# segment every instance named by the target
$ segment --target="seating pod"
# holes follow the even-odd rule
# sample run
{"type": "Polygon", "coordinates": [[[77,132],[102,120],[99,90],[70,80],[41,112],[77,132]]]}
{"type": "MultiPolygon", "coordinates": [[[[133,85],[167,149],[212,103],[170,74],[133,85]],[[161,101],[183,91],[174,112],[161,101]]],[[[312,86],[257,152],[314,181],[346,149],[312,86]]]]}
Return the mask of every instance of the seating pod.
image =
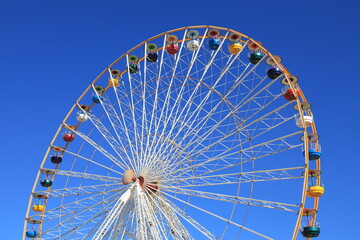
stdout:
{"type": "Polygon", "coordinates": [[[288,88],[283,94],[284,98],[289,101],[295,100],[297,95],[298,96],[299,96],[301,92],[299,89],[295,89],[295,94],[291,88],[288,88]]]}
{"type": "Polygon", "coordinates": [[[45,206],[44,205],[36,204],[34,206],[33,204],[32,210],[35,212],[44,212],[45,208],[45,206]]]}
{"type": "Polygon", "coordinates": [[[117,87],[121,85],[120,84],[119,79],[115,78],[110,78],[108,81],[109,86],[113,87],[117,87]]]}
{"type": "Polygon", "coordinates": [[[158,54],[156,53],[148,53],[147,58],[146,58],[148,62],[152,63],[156,62],[158,58],[158,54]]]}
{"type": "Polygon", "coordinates": [[[309,148],[309,159],[311,160],[315,160],[320,158],[321,156],[321,152],[311,148],[310,150],[309,148]]]}
{"type": "Polygon", "coordinates": [[[208,42],[208,46],[210,50],[217,50],[219,48],[220,44],[219,40],[215,39],[210,39],[208,42]]]}
{"type": "Polygon", "coordinates": [[[63,133],[63,140],[66,142],[72,142],[74,140],[75,136],[74,135],[69,133],[65,133],[64,135],[63,133]]]}
{"type": "Polygon", "coordinates": [[[187,48],[192,51],[194,51],[198,49],[199,49],[200,45],[198,40],[189,40],[187,43],[187,48]]]}
{"type": "Polygon", "coordinates": [[[282,72],[280,68],[276,67],[272,68],[271,68],[267,70],[267,76],[271,79],[273,80],[277,78],[281,75],[282,75],[282,72]]]}
{"type": "Polygon", "coordinates": [[[302,232],[301,232],[304,237],[309,238],[318,237],[320,233],[320,229],[319,227],[311,226],[306,226],[308,227],[304,227],[302,232]]]}
{"type": "MultiPolygon", "coordinates": [[[[304,116],[304,118],[305,126],[308,127],[312,125],[313,121],[313,117],[311,116],[304,116]]],[[[303,126],[301,116],[300,116],[296,118],[296,125],[301,128],[303,128],[303,126]]]]}
{"type": "Polygon", "coordinates": [[[253,54],[252,52],[249,58],[250,63],[255,64],[257,64],[264,56],[264,54],[260,52],[254,52],[253,54]]]}
{"type": "Polygon", "coordinates": [[[26,237],[30,238],[34,238],[38,236],[38,235],[37,231],[32,230],[28,230],[27,232],[26,230],[26,237]]]}
{"type": "Polygon", "coordinates": [[[100,93],[96,94],[97,93],[93,93],[92,98],[92,102],[94,103],[98,103],[96,104],[100,103],[102,103],[100,102],[104,99],[103,98],[100,94],[99,96],[100,93]]]}
{"type": "Polygon", "coordinates": [[[243,46],[239,43],[234,43],[228,46],[230,47],[228,49],[231,54],[236,55],[242,50],[243,46]]]}
{"type": "Polygon", "coordinates": [[[310,197],[314,198],[317,197],[321,197],[324,193],[324,188],[323,186],[313,185],[315,186],[310,186],[308,190],[307,191],[307,196],[310,197]]]}
{"type": "Polygon", "coordinates": [[[56,164],[60,164],[62,161],[62,157],[60,156],[51,156],[51,158],[50,158],[52,163],[56,164]]]}
{"type": "Polygon", "coordinates": [[[40,185],[44,187],[51,187],[53,182],[51,180],[47,179],[44,179],[40,181],[40,185]]]}
{"type": "Polygon", "coordinates": [[[172,55],[175,55],[178,51],[178,45],[176,44],[168,44],[167,46],[166,44],[166,48],[165,46],[167,52],[172,55]]]}

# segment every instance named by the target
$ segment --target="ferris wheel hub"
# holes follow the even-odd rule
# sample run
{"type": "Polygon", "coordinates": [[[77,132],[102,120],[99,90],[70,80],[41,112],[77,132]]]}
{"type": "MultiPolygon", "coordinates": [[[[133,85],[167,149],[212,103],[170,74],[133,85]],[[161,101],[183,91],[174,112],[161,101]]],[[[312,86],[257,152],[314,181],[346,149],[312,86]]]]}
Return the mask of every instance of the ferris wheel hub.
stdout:
{"type": "Polygon", "coordinates": [[[122,177],[122,183],[125,185],[129,184],[132,180],[133,182],[134,176],[134,171],[131,169],[129,169],[125,171],[122,177]]]}

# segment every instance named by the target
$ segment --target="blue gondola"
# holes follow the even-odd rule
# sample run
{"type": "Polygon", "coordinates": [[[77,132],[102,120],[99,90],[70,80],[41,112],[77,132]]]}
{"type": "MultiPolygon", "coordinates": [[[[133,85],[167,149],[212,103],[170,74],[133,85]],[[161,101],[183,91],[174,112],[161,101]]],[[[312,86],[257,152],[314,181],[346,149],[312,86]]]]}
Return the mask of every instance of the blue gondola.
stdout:
{"type": "Polygon", "coordinates": [[[51,180],[47,179],[44,179],[40,181],[41,186],[46,187],[51,187],[53,182],[51,180]]]}
{"type": "Polygon", "coordinates": [[[95,103],[100,103],[103,99],[103,97],[102,96],[98,96],[94,94],[92,98],[92,101],[95,103]]]}
{"type": "Polygon", "coordinates": [[[58,164],[62,162],[62,157],[58,156],[51,156],[51,158],[50,158],[52,163],[57,164],[58,164]]]}
{"type": "Polygon", "coordinates": [[[30,238],[34,238],[38,236],[38,233],[36,231],[30,230],[28,231],[26,231],[26,236],[30,238]]]}
{"type": "Polygon", "coordinates": [[[147,57],[147,61],[152,63],[157,61],[158,57],[158,54],[156,53],[148,53],[147,57]]]}
{"type": "Polygon", "coordinates": [[[137,64],[130,64],[129,67],[130,74],[133,74],[137,72],[138,71],[138,67],[137,64]]]}
{"type": "Polygon", "coordinates": [[[271,79],[273,80],[280,76],[281,74],[282,76],[282,72],[280,68],[274,67],[275,68],[270,68],[267,72],[267,76],[271,79]]]}
{"type": "Polygon", "coordinates": [[[321,156],[321,152],[319,152],[314,149],[309,149],[309,159],[311,160],[315,160],[320,158],[321,156]]]}
{"type": "Polygon", "coordinates": [[[255,52],[251,54],[249,58],[249,61],[253,64],[257,64],[264,56],[264,54],[260,52],[255,52]]]}
{"type": "Polygon", "coordinates": [[[210,39],[208,43],[209,48],[212,50],[217,50],[219,48],[220,44],[219,40],[215,39],[210,39]]]}

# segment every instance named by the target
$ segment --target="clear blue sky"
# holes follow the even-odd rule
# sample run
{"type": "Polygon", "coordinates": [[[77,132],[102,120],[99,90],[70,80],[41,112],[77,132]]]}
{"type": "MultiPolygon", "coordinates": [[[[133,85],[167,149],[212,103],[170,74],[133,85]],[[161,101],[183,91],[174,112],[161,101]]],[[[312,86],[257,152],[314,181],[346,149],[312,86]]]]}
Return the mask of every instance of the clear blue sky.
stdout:
{"type": "Polygon", "coordinates": [[[46,149],[62,120],[74,102],[93,79],[122,53],[144,40],[161,32],[188,25],[213,25],[232,28],[263,42],[265,47],[274,54],[282,56],[284,65],[301,79],[299,83],[307,98],[311,103],[323,150],[322,164],[325,193],[320,202],[318,219],[321,224],[321,236],[317,239],[356,239],[358,234],[359,198],[359,178],[360,158],[357,150],[360,146],[359,109],[359,100],[357,93],[360,86],[358,61],[360,36],[359,2],[353,0],[335,1],[287,1],[283,0],[263,1],[226,1],[112,1],[108,0],[98,1],[91,0],[85,1],[28,1],[15,1],[1,1],[0,6],[0,79],[3,91],[0,104],[2,135],[0,139],[2,168],[1,181],[2,230],[1,239],[20,239],[28,200],[35,176],[46,149]]]}

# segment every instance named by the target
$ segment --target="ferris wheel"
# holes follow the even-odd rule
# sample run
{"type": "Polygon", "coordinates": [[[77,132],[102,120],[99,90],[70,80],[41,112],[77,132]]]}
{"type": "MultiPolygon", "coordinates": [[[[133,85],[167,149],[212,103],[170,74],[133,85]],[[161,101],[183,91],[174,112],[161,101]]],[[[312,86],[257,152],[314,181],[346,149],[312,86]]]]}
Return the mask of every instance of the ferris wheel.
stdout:
{"type": "Polygon", "coordinates": [[[106,68],[88,87],[80,96],[62,122],[48,148],[40,167],[31,193],[25,220],[23,239],[155,239],[291,239],[316,237],[321,233],[317,218],[319,199],[325,191],[320,178],[321,174],[320,163],[321,151],[310,103],[306,99],[298,84],[298,78],[291,74],[282,64],[282,58],[272,54],[259,42],[237,31],[226,28],[213,26],[189,26],[165,32],[148,39],[126,52],[106,68]]]}

